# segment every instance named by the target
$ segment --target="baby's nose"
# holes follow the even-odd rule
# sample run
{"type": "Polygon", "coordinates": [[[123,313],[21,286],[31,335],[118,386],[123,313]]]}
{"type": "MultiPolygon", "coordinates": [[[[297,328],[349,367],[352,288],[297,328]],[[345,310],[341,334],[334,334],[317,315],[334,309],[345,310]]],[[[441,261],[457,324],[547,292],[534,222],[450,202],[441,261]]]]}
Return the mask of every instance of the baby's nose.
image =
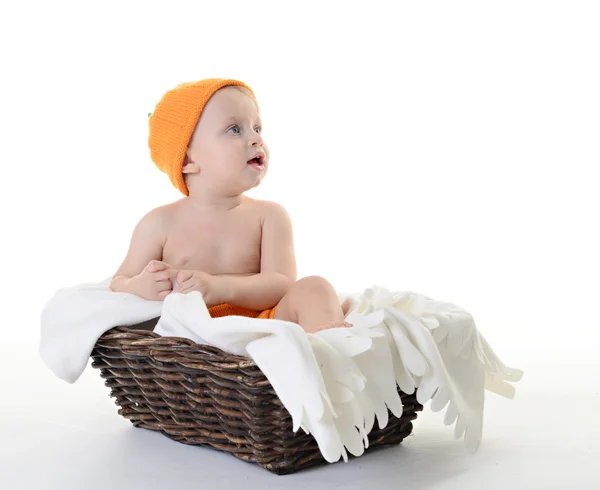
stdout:
{"type": "Polygon", "coordinates": [[[261,135],[256,133],[255,133],[250,137],[249,142],[250,146],[261,146],[263,145],[263,141],[261,135]]]}

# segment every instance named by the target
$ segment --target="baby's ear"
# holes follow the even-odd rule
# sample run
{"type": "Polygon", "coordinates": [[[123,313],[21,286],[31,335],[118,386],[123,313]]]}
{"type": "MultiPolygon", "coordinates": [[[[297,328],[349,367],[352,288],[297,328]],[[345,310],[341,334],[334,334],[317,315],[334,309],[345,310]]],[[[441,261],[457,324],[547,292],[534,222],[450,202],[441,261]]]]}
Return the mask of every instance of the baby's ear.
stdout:
{"type": "Polygon", "coordinates": [[[195,173],[199,173],[200,170],[198,165],[195,162],[191,161],[189,157],[186,152],[184,159],[182,170],[182,173],[186,174],[195,173]]]}
{"type": "Polygon", "coordinates": [[[200,171],[199,167],[194,163],[187,163],[189,164],[183,166],[182,171],[183,174],[199,173],[200,171]]]}

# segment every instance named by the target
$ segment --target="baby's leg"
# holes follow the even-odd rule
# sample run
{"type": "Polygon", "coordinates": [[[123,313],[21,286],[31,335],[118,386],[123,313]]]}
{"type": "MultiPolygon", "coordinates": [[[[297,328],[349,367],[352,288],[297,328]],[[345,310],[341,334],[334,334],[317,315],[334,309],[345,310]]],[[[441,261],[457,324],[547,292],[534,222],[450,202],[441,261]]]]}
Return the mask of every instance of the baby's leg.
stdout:
{"type": "Polygon", "coordinates": [[[338,327],[348,327],[352,325],[344,321],[345,316],[351,304],[347,301],[341,304],[333,287],[327,280],[318,276],[310,276],[301,279],[294,284],[277,306],[274,318],[298,323],[307,333],[314,333],[324,329],[338,327]]]}

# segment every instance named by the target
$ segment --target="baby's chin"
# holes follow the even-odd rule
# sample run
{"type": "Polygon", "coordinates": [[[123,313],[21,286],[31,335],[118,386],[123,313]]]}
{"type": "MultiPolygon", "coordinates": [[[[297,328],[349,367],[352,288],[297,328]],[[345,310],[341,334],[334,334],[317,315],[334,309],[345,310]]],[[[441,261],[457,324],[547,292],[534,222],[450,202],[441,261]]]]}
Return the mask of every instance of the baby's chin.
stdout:
{"type": "Polygon", "coordinates": [[[261,184],[264,179],[264,175],[263,175],[259,177],[256,182],[252,187],[252,188],[256,188],[257,187],[261,184]]]}
{"type": "Polygon", "coordinates": [[[265,176],[265,172],[260,172],[262,173],[256,175],[251,178],[245,177],[247,178],[241,178],[235,179],[237,183],[232,185],[230,192],[241,194],[257,187],[261,184],[265,176]]]}
{"type": "Polygon", "coordinates": [[[251,188],[255,188],[259,186],[263,181],[265,177],[265,172],[262,173],[262,174],[258,176],[255,183],[251,188]]]}

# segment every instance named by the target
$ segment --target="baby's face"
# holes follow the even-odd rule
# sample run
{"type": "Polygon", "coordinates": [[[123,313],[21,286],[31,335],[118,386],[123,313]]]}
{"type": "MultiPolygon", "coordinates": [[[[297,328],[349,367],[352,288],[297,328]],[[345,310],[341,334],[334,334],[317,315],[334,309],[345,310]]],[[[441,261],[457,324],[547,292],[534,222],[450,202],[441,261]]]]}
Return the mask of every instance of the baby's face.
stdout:
{"type": "Polygon", "coordinates": [[[213,188],[228,192],[243,192],[260,184],[266,173],[269,161],[269,151],[261,136],[262,127],[257,105],[251,97],[237,88],[225,87],[214,94],[206,105],[189,144],[188,157],[200,167],[200,178],[213,188]]]}

